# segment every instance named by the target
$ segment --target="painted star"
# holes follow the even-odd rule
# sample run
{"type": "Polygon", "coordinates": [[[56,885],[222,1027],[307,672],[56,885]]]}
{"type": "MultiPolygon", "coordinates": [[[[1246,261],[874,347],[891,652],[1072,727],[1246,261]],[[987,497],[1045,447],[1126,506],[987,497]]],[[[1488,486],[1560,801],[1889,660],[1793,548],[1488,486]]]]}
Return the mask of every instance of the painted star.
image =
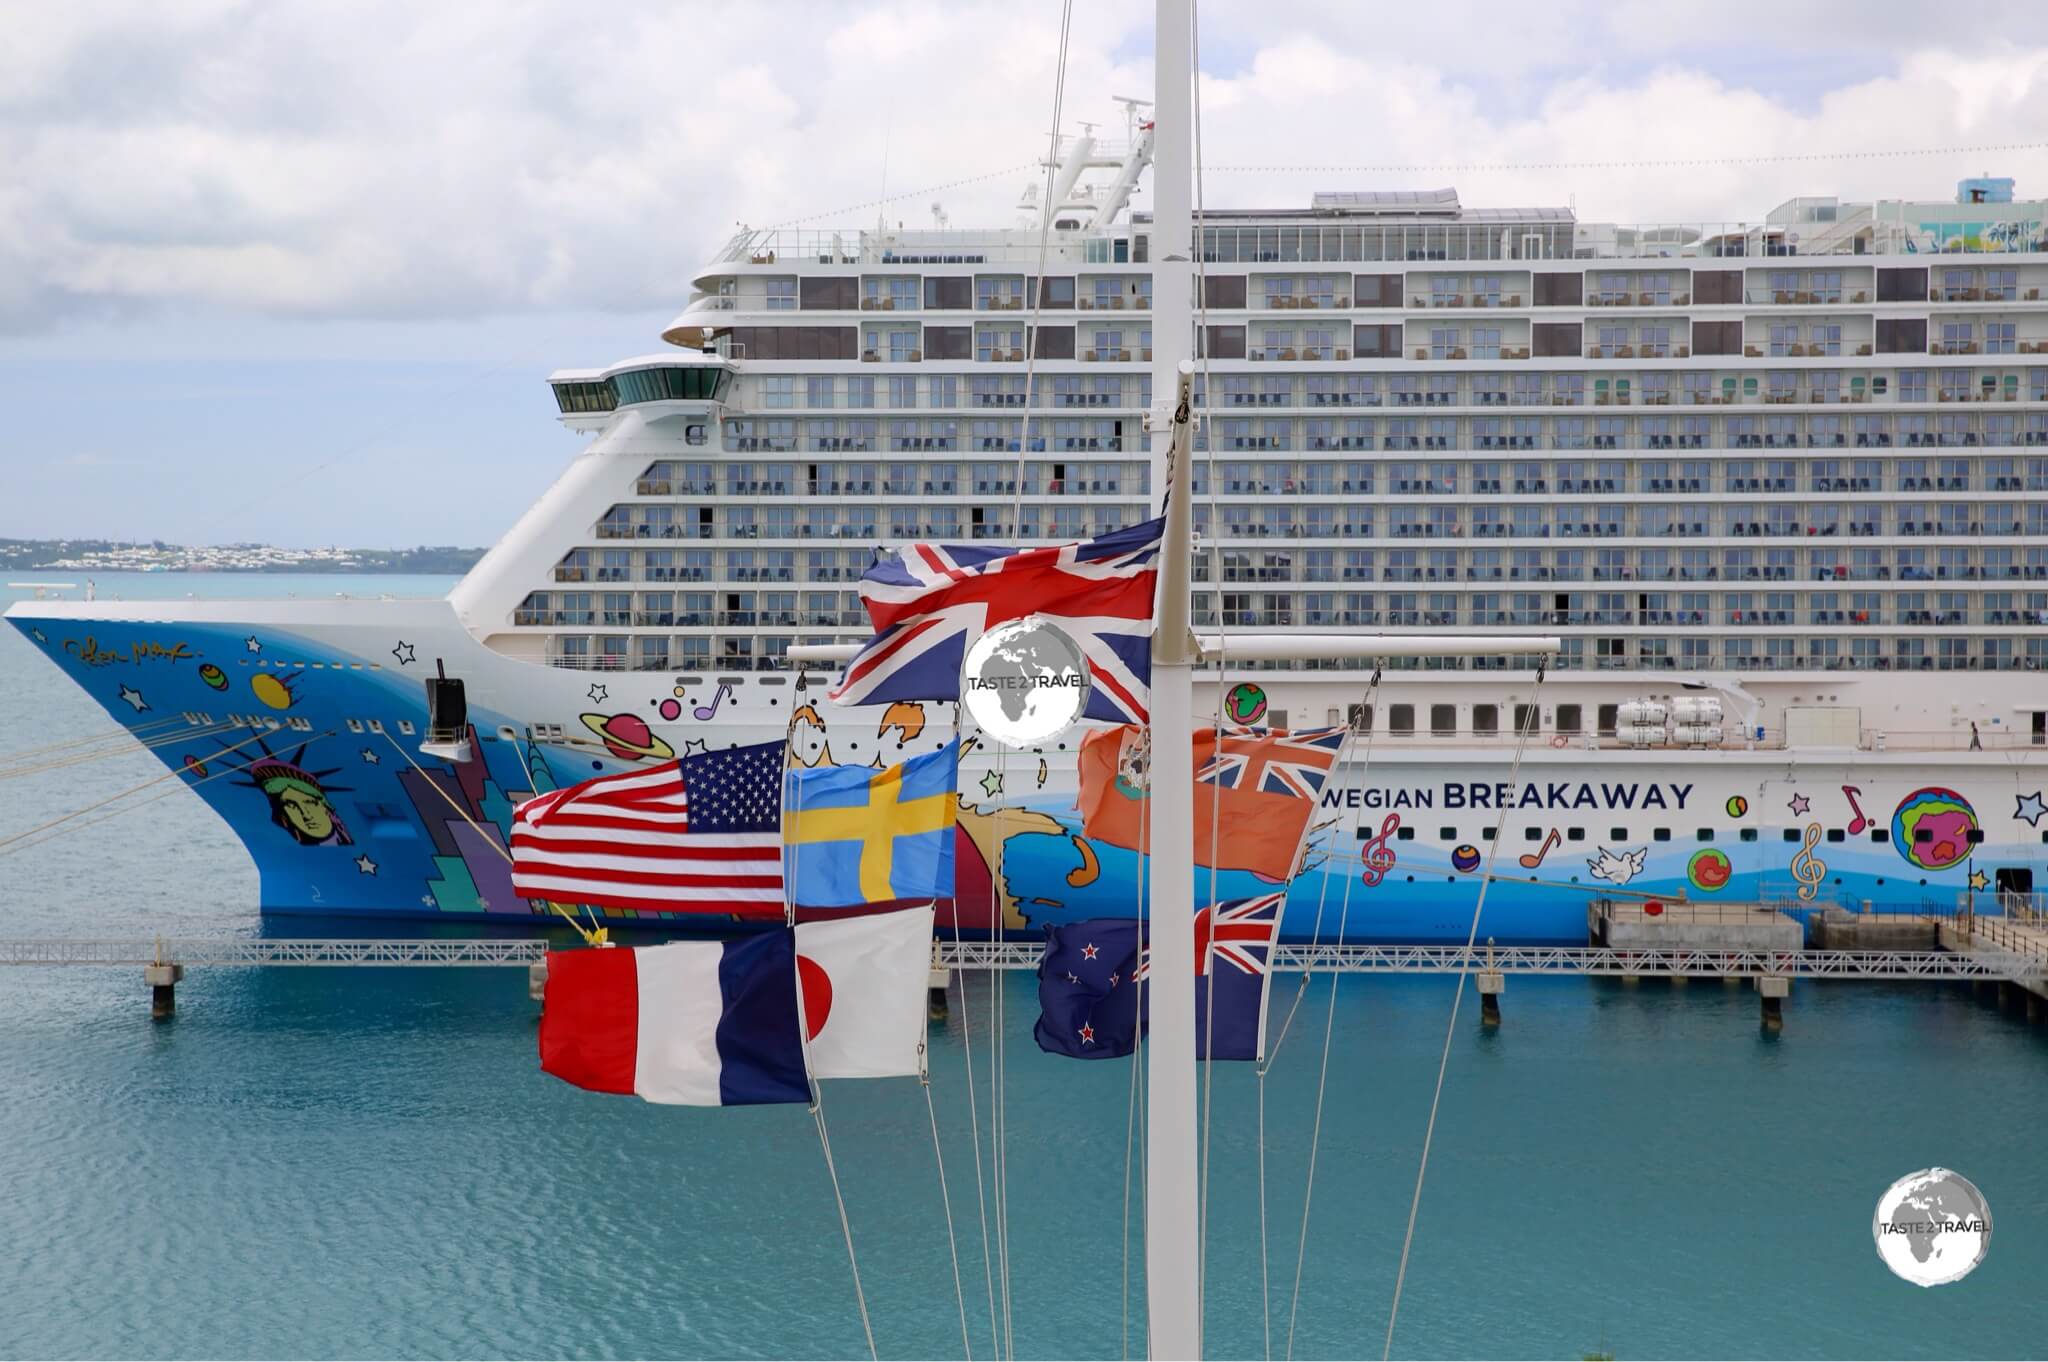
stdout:
{"type": "Polygon", "coordinates": [[[2016,809],[2013,816],[2017,819],[2023,819],[2033,826],[2038,826],[2038,821],[2044,814],[2048,814],[2048,804],[2044,804],[2042,791],[2037,791],[2030,794],[2016,797],[2016,809]]]}
{"type": "Polygon", "coordinates": [[[249,635],[245,640],[245,650],[252,654],[260,654],[262,650],[261,642],[253,635],[249,635]]]}
{"type": "Polygon", "coordinates": [[[1109,977],[1109,985],[1113,988],[1119,983],[1120,975],[1113,972],[1109,977]]]}
{"type": "Polygon", "coordinates": [[[684,744],[683,755],[687,756],[693,753],[704,753],[707,749],[707,741],[699,739],[686,739],[684,744]]]}
{"type": "Polygon", "coordinates": [[[1788,807],[1794,816],[1807,814],[1810,807],[1810,801],[1802,794],[1795,794],[1788,802],[1788,807]]]}
{"type": "Polygon", "coordinates": [[[31,637],[39,644],[48,644],[47,636],[39,629],[31,629],[31,637]]]}
{"type": "Polygon", "coordinates": [[[1096,959],[1099,953],[1099,949],[1094,943],[1090,943],[1084,946],[1084,959],[1096,959]]]}
{"type": "Polygon", "coordinates": [[[1070,983],[1077,984],[1080,982],[1078,976],[1070,971],[1067,975],[1067,979],[1070,983]]]}
{"type": "Polygon", "coordinates": [[[1989,880],[1983,871],[1973,869],[1970,873],[1968,881],[1969,887],[1973,890],[1983,890],[1989,887],[1989,880]]]}
{"type": "Polygon", "coordinates": [[[377,863],[366,854],[361,854],[354,860],[359,873],[373,876],[377,874],[378,868],[377,863]]]}
{"type": "Polygon", "coordinates": [[[379,753],[367,747],[361,750],[360,757],[366,763],[374,765],[380,764],[381,760],[379,753]]]}
{"type": "Polygon", "coordinates": [[[588,698],[593,703],[604,703],[608,698],[608,688],[601,683],[594,683],[589,687],[588,698]]]}
{"type": "Polygon", "coordinates": [[[986,796],[993,798],[1003,793],[1004,779],[1002,773],[991,770],[984,774],[980,782],[986,796]]]}
{"type": "Polygon", "coordinates": [[[1079,1035],[1083,1044],[1093,1044],[1095,1034],[1092,1025],[1084,1024],[1079,1030],[1079,1035]]]}
{"type": "Polygon", "coordinates": [[[131,705],[135,712],[143,712],[150,708],[141,691],[123,683],[119,690],[119,699],[131,705]]]}
{"type": "Polygon", "coordinates": [[[479,909],[487,911],[490,907],[490,901],[486,897],[479,895],[476,899],[479,909]]]}
{"type": "Polygon", "coordinates": [[[425,907],[433,908],[437,905],[437,901],[431,893],[422,894],[420,901],[425,907]]]}
{"type": "Polygon", "coordinates": [[[415,645],[401,640],[396,645],[391,651],[393,655],[401,666],[410,664],[416,660],[415,645]]]}

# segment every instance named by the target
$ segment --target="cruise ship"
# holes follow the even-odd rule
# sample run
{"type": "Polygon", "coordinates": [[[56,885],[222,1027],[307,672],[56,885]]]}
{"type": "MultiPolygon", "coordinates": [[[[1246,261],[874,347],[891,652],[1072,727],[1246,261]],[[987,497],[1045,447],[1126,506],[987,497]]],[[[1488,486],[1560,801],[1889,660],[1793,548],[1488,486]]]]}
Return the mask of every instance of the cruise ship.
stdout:
{"type": "MultiPolygon", "coordinates": [[[[1289,207],[1205,209],[1196,226],[1196,629],[1213,641],[1196,706],[1247,730],[1352,729],[1292,881],[1283,933],[1372,940],[1464,939],[1481,882],[1492,879],[1482,933],[1504,942],[1582,939],[1591,897],[1779,900],[1797,909],[1996,910],[2048,872],[2048,211],[1986,176],[1941,199],[1795,198],[1746,223],[1584,223],[1569,208],[1468,206],[1454,190],[1317,193],[1289,207]],[[1531,634],[1561,637],[1555,657],[1417,657],[1282,667],[1231,661],[1231,634],[1531,634]]],[[[1134,208],[1153,133],[1134,113],[1125,142],[1069,137],[1013,227],[740,231],[699,269],[658,353],[549,377],[563,426],[590,438],[552,486],[444,601],[21,602],[7,618],[234,826],[259,868],[264,912],[538,924],[542,908],[513,894],[504,850],[514,804],[531,792],[709,747],[788,736],[792,761],[876,764],[943,743],[957,720],[950,704],[842,708],[827,699],[833,669],[788,655],[866,637],[857,583],[877,557],[908,541],[1036,543],[1087,539],[1157,513],[1146,415],[1156,396],[1149,261],[1175,251],[1134,208]],[[430,733],[426,678],[461,680],[468,712],[460,731],[430,733]]],[[[962,776],[958,925],[1029,933],[1061,919],[1133,910],[1136,856],[1087,839],[1075,813],[1077,735],[1034,754],[973,753],[962,776]]],[[[1219,871],[1219,895],[1272,887],[1258,871],[1219,871]]]]}

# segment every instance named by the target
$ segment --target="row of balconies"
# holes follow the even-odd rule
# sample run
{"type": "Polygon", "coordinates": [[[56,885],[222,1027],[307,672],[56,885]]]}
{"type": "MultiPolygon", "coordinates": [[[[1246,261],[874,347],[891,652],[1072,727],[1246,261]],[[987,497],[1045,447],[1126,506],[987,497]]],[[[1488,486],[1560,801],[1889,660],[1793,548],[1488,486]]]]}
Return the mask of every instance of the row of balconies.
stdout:
{"type": "MultiPolygon", "coordinates": [[[[1844,582],[1998,583],[2048,580],[2048,564],[1988,566],[1940,564],[1932,567],[1880,564],[1822,564],[1799,571],[1787,566],[1716,567],[1616,565],[1440,568],[1306,563],[1287,567],[1223,567],[1224,584],[1304,585],[1361,583],[1471,585],[1510,583],[1576,584],[1688,584],[1713,587],[1769,583],[1838,584],[1844,582]]],[[[806,566],[799,568],[733,568],[722,573],[708,570],[687,573],[689,582],[720,586],[851,584],[861,580],[859,569],[806,566]]],[[[587,576],[577,569],[556,567],[553,580],[559,584],[587,584],[587,576]]],[[[1200,585],[1213,581],[1208,560],[1197,558],[1193,580],[1200,585]]],[[[666,583],[677,579],[648,571],[640,580],[666,583]]],[[[633,578],[613,577],[604,580],[627,582],[633,578]]]]}
{"type": "MultiPolygon", "coordinates": [[[[1305,409],[1332,408],[1342,409],[1504,407],[1818,405],[1871,404],[1871,394],[1861,385],[1847,391],[1823,386],[1792,393],[1719,391],[1695,389],[1631,392],[1624,377],[1620,390],[1608,390],[1604,376],[1593,391],[1526,393],[1505,389],[1475,389],[1464,402],[1456,392],[1306,392],[1222,392],[1215,404],[1197,403],[1198,410],[1208,411],[1247,408],[1305,409]]],[[[2048,390],[2022,395],[2016,386],[1981,386],[1973,391],[1937,388],[1932,396],[1892,399],[1876,405],[1903,407],[1929,402],[1941,404],[2048,401],[2048,390]]],[[[1111,393],[1053,394],[1054,401],[1039,404],[1039,409],[1107,408],[1135,415],[1138,404],[1111,393]]],[[[1021,408],[1026,405],[1022,393],[974,394],[972,403],[949,406],[932,404],[919,410],[934,412],[980,408],[1021,408]]],[[[775,437],[737,437],[727,442],[727,449],[757,449],[775,437]]],[[[819,437],[840,440],[847,448],[879,436],[819,437]]],[[[806,407],[787,410],[815,413],[841,410],[833,407],[806,407]]]]}

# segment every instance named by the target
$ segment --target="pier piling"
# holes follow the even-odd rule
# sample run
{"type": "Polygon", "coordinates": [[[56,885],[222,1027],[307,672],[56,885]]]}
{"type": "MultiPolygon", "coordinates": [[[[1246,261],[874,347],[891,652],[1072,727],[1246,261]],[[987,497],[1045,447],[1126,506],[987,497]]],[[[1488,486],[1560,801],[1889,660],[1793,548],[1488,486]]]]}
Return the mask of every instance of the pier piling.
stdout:
{"type": "Polygon", "coordinates": [[[530,999],[537,1003],[544,1003],[548,969],[544,958],[528,965],[528,988],[530,999]]]}
{"type": "Polygon", "coordinates": [[[1783,1025],[1782,1008],[1783,999],[1789,995],[1790,978],[1783,975],[1766,974],[1757,977],[1756,984],[1761,1000],[1761,1026],[1768,1031],[1780,1031],[1783,1025]]]}
{"type": "Polygon", "coordinates": [[[927,1002],[929,1020],[935,1023],[944,1024],[950,1015],[947,991],[949,971],[935,961],[929,972],[927,1002]]]}
{"type": "Polygon", "coordinates": [[[1505,974],[1497,970],[1482,970],[1476,975],[1481,1001],[1481,1017],[1483,1026],[1496,1027],[1502,1022],[1500,1000],[1505,987],[1505,974]]]}
{"type": "Polygon", "coordinates": [[[151,1018],[155,1021],[167,1020],[175,1016],[175,986],[183,978],[183,966],[176,963],[157,962],[144,966],[145,983],[151,988],[151,1018]]]}

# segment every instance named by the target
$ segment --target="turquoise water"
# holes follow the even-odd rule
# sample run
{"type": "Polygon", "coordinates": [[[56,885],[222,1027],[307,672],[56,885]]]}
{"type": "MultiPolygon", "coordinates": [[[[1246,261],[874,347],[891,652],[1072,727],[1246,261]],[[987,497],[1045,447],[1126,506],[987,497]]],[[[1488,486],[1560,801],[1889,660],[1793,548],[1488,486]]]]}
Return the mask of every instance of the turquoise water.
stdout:
{"type": "MultiPolygon", "coordinates": [[[[195,971],[180,988],[177,1020],[151,1025],[139,971],[26,969],[0,975],[0,1350],[5,1356],[827,1356],[865,1353],[816,1128],[802,1109],[699,1111],[578,1093],[537,1073],[532,1007],[520,971],[195,971]]],[[[1514,979],[1498,1034],[1482,1033],[1471,994],[1455,1040],[1397,1337],[1399,1355],[1966,1357],[2038,1353],[2038,1270],[2048,1259],[2048,1034],[1953,987],[1798,984],[1778,1038],[1759,1034],[1755,995],[1737,987],[1514,979]],[[1985,1191],[1996,1225],[1988,1261],[1964,1283],[1926,1292],[1890,1277],[1871,1247],[1870,1214],[1891,1179],[1933,1163],[1957,1168],[1985,1191]]],[[[1378,1355],[1450,996],[1447,980],[1349,980],[1338,991],[1294,1355],[1378,1355]]],[[[1121,1356],[1127,1064],[1054,1060],[1031,1046],[1032,981],[1004,983],[1012,1314],[1018,1355],[1121,1356]]],[[[196,798],[184,794],[0,860],[9,935],[255,932],[253,871],[196,798]]],[[[825,1106],[880,1350],[887,1356],[957,1355],[962,1346],[924,1098],[908,1081],[829,1084],[825,1106]]],[[[1212,1130],[1209,1341],[1216,1356],[1263,1356],[1254,1074],[1218,1065],[1212,1130]]],[[[1284,1351],[1329,982],[1315,981],[1266,1081],[1273,1350],[1284,1351]]],[[[987,1161],[991,996],[978,980],[933,1039],[933,1080],[976,1355],[990,1353],[964,1045],[971,1035],[987,1161]]],[[[0,633],[0,755],[102,731],[107,719],[7,630],[0,633]]],[[[140,755],[0,782],[0,839],[159,772],[140,755]]],[[[101,595],[432,593],[430,579],[99,577],[101,595]]],[[[1275,982],[1276,1012],[1295,997],[1291,978],[1275,982]]],[[[1134,1347],[1141,1254],[1133,1237],[1134,1347]]]]}

